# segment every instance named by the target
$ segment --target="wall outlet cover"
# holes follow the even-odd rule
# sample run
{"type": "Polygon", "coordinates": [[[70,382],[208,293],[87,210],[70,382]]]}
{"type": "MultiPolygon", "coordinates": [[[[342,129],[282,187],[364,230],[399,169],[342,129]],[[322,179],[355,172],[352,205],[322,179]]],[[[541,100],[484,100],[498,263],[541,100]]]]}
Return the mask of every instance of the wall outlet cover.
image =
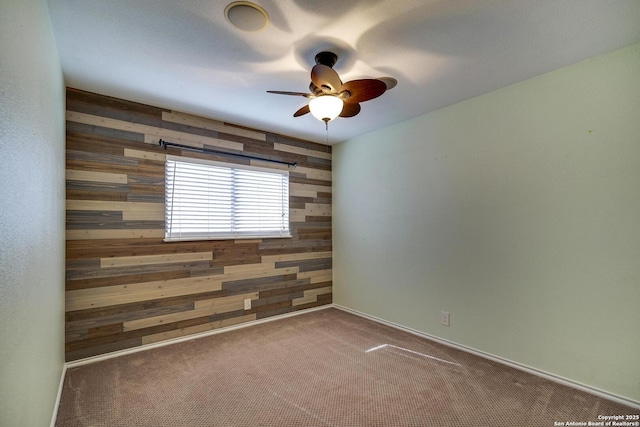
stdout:
{"type": "Polygon", "coordinates": [[[450,324],[450,316],[449,312],[443,311],[441,311],[441,314],[440,323],[445,326],[449,326],[450,324]]]}

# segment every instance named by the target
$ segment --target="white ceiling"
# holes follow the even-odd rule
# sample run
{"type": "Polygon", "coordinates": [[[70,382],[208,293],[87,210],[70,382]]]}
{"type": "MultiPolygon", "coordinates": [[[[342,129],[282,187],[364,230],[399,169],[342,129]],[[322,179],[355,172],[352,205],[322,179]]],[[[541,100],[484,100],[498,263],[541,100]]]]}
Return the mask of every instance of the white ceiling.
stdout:
{"type": "Polygon", "coordinates": [[[339,118],[329,123],[329,144],[333,144],[541,74],[590,57],[640,41],[640,0],[255,0],[269,13],[271,24],[262,32],[248,33],[236,29],[225,21],[224,10],[230,0],[48,0],[52,24],[65,78],[68,86],[319,142],[328,141],[324,125],[309,114],[295,119],[292,114],[307,102],[307,98],[267,94],[267,90],[307,92],[315,54],[323,50],[332,50],[340,56],[334,68],[344,81],[389,76],[398,79],[398,86],[378,98],[362,103],[362,112],[353,118],[339,118]]]}

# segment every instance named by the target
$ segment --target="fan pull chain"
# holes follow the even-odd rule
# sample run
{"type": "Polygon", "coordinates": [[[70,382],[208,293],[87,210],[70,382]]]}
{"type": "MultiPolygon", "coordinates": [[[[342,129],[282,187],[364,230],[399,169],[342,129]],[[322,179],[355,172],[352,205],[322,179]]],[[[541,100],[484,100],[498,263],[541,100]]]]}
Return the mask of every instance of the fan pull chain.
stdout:
{"type": "Polygon", "coordinates": [[[323,118],[322,120],[324,121],[325,125],[325,127],[328,133],[328,123],[330,119],[328,118],[323,118]]]}
{"type": "Polygon", "coordinates": [[[327,146],[329,143],[329,136],[328,127],[329,119],[323,119],[324,123],[325,121],[326,136],[326,140],[327,146]]]}

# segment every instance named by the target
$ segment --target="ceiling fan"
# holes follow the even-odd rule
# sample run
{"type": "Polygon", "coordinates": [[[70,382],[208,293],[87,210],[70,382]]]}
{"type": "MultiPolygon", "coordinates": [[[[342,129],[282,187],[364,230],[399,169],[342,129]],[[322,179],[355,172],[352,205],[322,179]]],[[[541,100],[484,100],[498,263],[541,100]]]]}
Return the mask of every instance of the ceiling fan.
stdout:
{"type": "Polygon", "coordinates": [[[293,116],[298,117],[310,112],[317,118],[327,123],[337,117],[352,117],[358,114],[361,109],[360,103],[373,99],[381,95],[387,90],[395,87],[397,81],[389,76],[378,79],[359,79],[343,83],[336,71],[332,68],[338,58],[334,52],[322,51],[315,56],[316,65],[311,69],[311,82],[309,86],[310,93],[281,91],[266,91],[274,94],[298,96],[309,98],[310,102],[295,112],[293,116]]]}

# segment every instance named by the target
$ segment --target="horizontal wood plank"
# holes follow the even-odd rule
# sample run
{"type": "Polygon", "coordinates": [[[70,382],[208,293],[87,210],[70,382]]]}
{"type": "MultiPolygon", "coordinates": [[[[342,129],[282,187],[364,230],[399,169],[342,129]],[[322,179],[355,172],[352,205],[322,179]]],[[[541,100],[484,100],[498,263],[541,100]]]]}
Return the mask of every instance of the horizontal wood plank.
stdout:
{"type": "Polygon", "coordinates": [[[66,172],[66,179],[70,181],[82,181],[93,182],[112,183],[127,184],[128,178],[126,174],[118,174],[102,172],[81,171],[77,170],[67,169],[66,172]]]}
{"type": "Polygon", "coordinates": [[[218,121],[182,113],[171,111],[173,112],[163,112],[162,118],[166,121],[185,124],[205,129],[217,131],[233,135],[236,135],[259,140],[266,140],[266,134],[261,132],[246,129],[227,125],[223,122],[218,121]]]}
{"type": "Polygon", "coordinates": [[[213,256],[212,252],[198,252],[196,253],[168,254],[160,255],[128,256],[130,257],[114,257],[104,258],[100,260],[100,268],[127,266],[139,265],[158,264],[182,262],[187,262],[208,260],[212,260],[213,256]]]}
{"type": "Polygon", "coordinates": [[[66,311],[70,311],[136,302],[193,294],[222,290],[222,282],[217,276],[170,280],[159,282],[153,282],[78,290],[66,292],[66,311]]]}
{"type": "Polygon", "coordinates": [[[265,263],[289,261],[294,261],[315,259],[324,258],[331,258],[332,252],[326,251],[328,252],[318,252],[300,253],[288,254],[265,256],[262,257],[262,261],[265,263]]]}
{"type": "Polygon", "coordinates": [[[247,314],[247,315],[221,320],[207,323],[195,326],[182,328],[177,330],[144,336],[142,339],[142,344],[147,344],[190,335],[205,332],[216,329],[243,323],[256,320],[256,314],[247,314]]]}

